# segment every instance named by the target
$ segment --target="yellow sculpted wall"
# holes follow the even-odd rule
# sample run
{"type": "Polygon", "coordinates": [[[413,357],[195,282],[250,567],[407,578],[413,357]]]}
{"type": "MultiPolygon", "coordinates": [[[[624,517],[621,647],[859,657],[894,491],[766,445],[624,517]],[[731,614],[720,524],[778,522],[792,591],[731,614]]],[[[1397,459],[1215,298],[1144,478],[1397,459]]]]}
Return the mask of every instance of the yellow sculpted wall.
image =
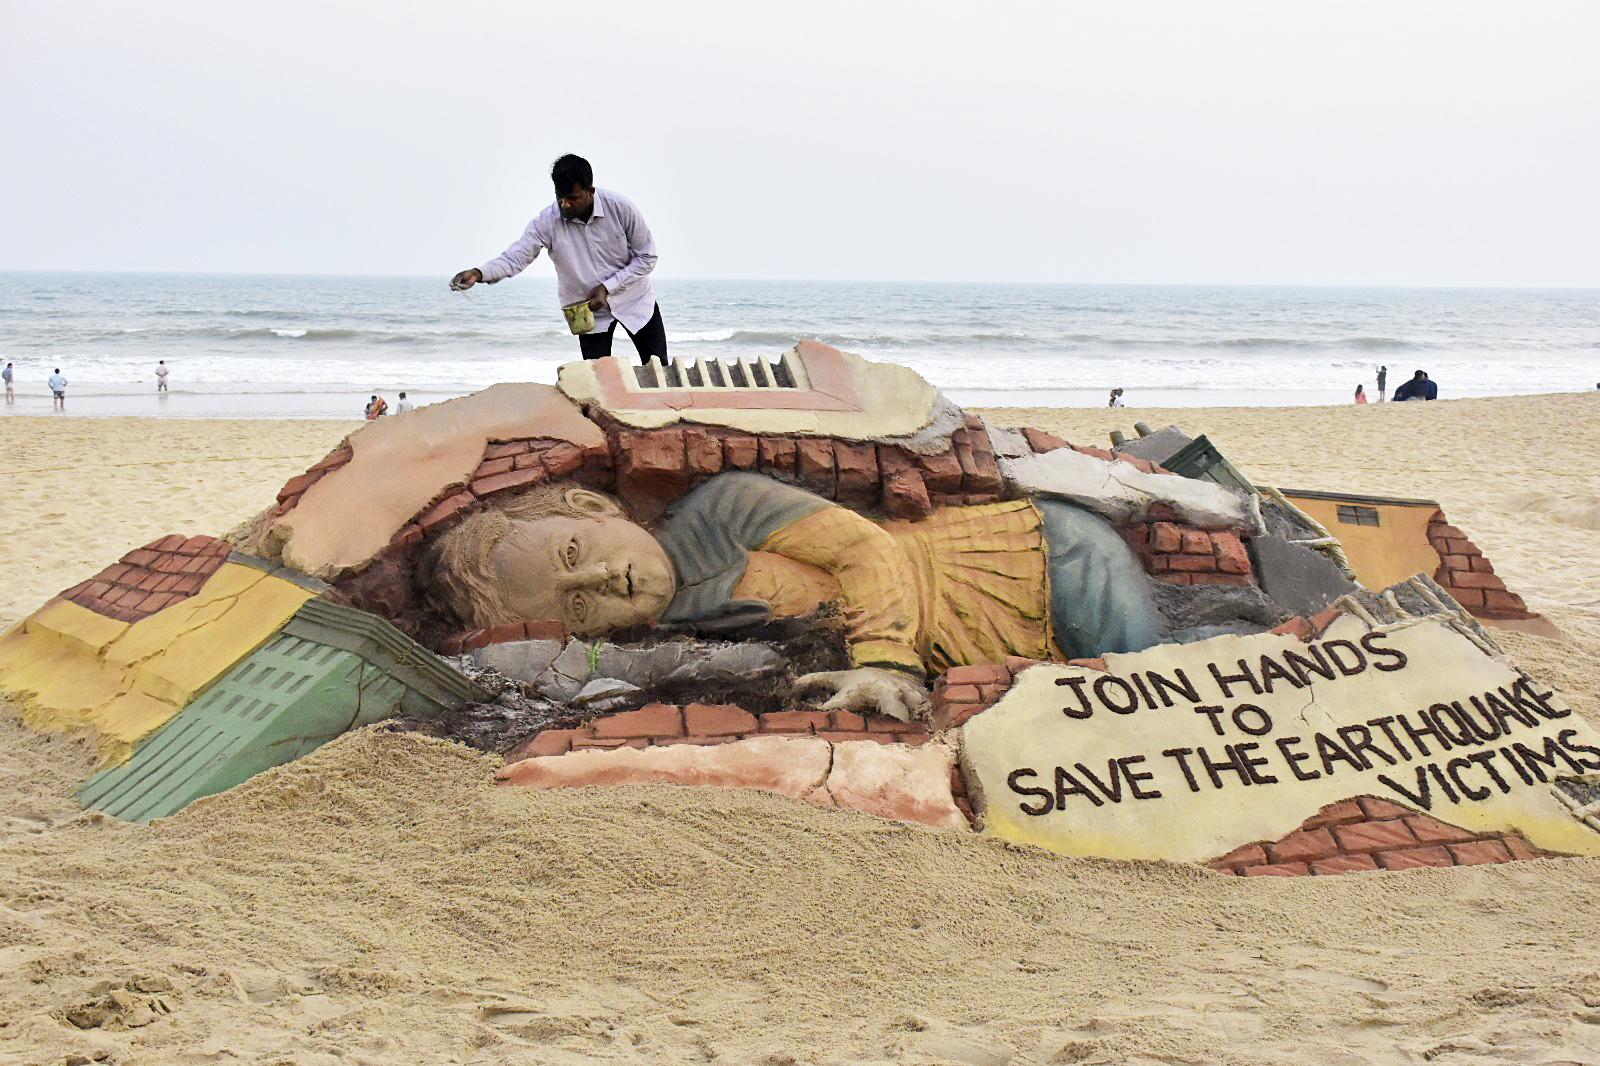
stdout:
{"type": "Polygon", "coordinates": [[[112,620],[63,599],[54,599],[0,638],[0,690],[25,702],[24,722],[37,729],[59,731],[86,728],[94,733],[97,749],[107,765],[126,758],[135,742],[167,721],[226,670],[261,645],[286,622],[313,593],[245,564],[229,563],[222,566],[195,595],[132,624],[112,620]]]}

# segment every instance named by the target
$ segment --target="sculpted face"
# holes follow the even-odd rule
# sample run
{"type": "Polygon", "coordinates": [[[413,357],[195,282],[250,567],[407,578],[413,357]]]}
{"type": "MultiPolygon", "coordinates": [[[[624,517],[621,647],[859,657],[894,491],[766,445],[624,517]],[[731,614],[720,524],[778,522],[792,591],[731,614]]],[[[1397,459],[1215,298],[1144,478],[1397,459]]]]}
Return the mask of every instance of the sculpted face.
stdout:
{"type": "Polygon", "coordinates": [[[516,520],[490,551],[491,567],[507,608],[523,619],[558,619],[576,636],[595,636],[658,618],[677,591],[674,572],[665,552],[647,531],[618,514],[607,499],[585,490],[572,490],[567,500],[584,510],[595,510],[595,518],[554,517],[516,520]]]}

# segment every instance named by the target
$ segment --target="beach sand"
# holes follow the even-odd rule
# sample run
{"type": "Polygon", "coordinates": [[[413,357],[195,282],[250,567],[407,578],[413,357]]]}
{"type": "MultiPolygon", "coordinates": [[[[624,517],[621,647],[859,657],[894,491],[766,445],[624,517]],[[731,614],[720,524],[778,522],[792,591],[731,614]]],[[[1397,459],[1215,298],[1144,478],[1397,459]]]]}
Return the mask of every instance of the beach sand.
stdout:
{"type": "MultiPolygon", "coordinates": [[[[78,811],[69,797],[90,766],[81,742],[23,731],[8,711],[0,728],[0,1063],[535,1063],[624,1062],[835,1063],[1600,1063],[1600,860],[1559,859],[1497,866],[1319,878],[1224,878],[1187,865],[1078,859],[811,806],[759,792],[655,787],[544,792],[493,789],[494,758],[414,735],[365,730],[149,828],[78,811]]],[[[1138,420],[1203,432],[1252,480],[1277,486],[1438,499],[1512,587],[1563,629],[1565,637],[1499,636],[1510,656],[1600,724],[1600,396],[1580,394],[1324,408],[1006,410],[983,412],[997,424],[1031,424],[1088,445],[1138,420]]],[[[0,420],[6,491],[0,510],[7,579],[0,586],[0,624],[9,624],[131,548],[171,532],[219,534],[271,503],[278,486],[333,448],[354,423],[18,418],[0,420]]]]}

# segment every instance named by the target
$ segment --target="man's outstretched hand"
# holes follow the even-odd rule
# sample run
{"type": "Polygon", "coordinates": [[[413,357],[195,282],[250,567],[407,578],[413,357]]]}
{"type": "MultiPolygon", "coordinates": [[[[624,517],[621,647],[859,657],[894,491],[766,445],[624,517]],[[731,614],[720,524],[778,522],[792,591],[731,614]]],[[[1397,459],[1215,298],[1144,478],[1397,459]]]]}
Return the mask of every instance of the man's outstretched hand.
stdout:
{"type": "Polygon", "coordinates": [[[477,283],[485,281],[481,272],[478,268],[470,268],[457,274],[450,280],[450,287],[452,291],[465,291],[477,283]]]}
{"type": "Polygon", "coordinates": [[[932,704],[926,686],[908,674],[895,670],[870,667],[863,667],[850,670],[809,673],[797,679],[795,689],[797,693],[817,689],[830,691],[834,694],[820,707],[824,710],[840,710],[882,714],[903,721],[910,721],[929,710],[932,704]]]}

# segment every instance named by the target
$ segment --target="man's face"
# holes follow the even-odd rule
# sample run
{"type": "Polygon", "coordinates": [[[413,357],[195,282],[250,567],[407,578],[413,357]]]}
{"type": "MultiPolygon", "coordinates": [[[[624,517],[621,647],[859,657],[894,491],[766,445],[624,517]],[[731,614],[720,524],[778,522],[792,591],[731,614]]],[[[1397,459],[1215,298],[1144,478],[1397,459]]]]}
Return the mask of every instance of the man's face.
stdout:
{"type": "Polygon", "coordinates": [[[596,636],[660,617],[676,591],[673,567],[659,543],[643,528],[621,517],[582,518],[553,517],[533,520],[516,520],[491,550],[490,561],[507,607],[520,619],[558,619],[573,635],[596,636]]]}
{"type": "Polygon", "coordinates": [[[593,209],[595,188],[575,185],[565,194],[558,192],[556,201],[562,217],[568,220],[579,220],[588,219],[593,209]]]}

